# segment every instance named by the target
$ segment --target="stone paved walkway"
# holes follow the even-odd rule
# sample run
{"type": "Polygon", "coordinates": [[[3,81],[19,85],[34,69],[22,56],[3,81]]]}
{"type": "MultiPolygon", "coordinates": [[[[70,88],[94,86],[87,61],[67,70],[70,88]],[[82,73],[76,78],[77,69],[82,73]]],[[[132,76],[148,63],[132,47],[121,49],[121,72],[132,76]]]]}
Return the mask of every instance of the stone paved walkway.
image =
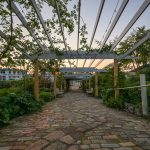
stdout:
{"type": "Polygon", "coordinates": [[[34,114],[27,116],[23,116],[12,120],[10,125],[0,130],[0,150],[19,150],[23,149],[30,150],[82,150],[145,150],[150,150],[150,124],[143,119],[129,114],[105,107],[100,100],[91,97],[87,97],[84,93],[68,92],[63,98],[59,98],[52,102],[47,104],[42,112],[34,114]]]}

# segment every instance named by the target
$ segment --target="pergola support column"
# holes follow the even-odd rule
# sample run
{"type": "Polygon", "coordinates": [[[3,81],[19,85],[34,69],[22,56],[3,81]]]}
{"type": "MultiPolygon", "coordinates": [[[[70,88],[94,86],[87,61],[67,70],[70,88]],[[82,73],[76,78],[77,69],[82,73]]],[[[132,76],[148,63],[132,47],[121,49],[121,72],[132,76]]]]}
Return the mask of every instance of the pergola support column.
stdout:
{"type": "Polygon", "coordinates": [[[116,59],[114,59],[114,82],[115,96],[115,100],[119,95],[118,82],[118,60],[116,59]]]}
{"type": "Polygon", "coordinates": [[[64,90],[66,93],[67,89],[66,80],[64,78],[64,90]]]}
{"type": "Polygon", "coordinates": [[[89,78],[89,90],[91,87],[91,78],[89,78]]]}
{"type": "Polygon", "coordinates": [[[36,60],[33,62],[34,70],[34,96],[37,101],[39,100],[39,78],[38,74],[39,70],[39,64],[38,60],[36,60]]]}
{"type": "Polygon", "coordinates": [[[88,88],[88,79],[86,79],[86,91],[88,88]]]}
{"type": "Polygon", "coordinates": [[[61,92],[63,89],[63,84],[61,80],[61,84],[60,88],[61,92]]]}
{"type": "Polygon", "coordinates": [[[95,73],[95,96],[98,97],[98,73],[95,73]]]}
{"type": "Polygon", "coordinates": [[[63,87],[64,83],[64,80],[65,79],[61,78],[61,82],[60,89],[61,91],[65,89],[63,87]]]}
{"type": "Polygon", "coordinates": [[[56,98],[56,79],[57,81],[56,73],[54,73],[54,78],[53,89],[54,95],[56,98]]]}
{"type": "Polygon", "coordinates": [[[141,92],[142,106],[142,111],[144,116],[147,116],[148,114],[148,105],[147,92],[147,88],[142,85],[146,85],[146,79],[145,74],[140,74],[140,80],[141,88],[141,92]]]}

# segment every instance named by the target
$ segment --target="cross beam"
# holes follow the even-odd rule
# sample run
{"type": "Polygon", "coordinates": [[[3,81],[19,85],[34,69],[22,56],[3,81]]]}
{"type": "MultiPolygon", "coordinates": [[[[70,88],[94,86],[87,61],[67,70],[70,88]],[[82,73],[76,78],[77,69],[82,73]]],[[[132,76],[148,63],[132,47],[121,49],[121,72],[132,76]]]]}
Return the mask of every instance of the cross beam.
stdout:
{"type": "MultiPolygon", "coordinates": [[[[96,51],[92,51],[88,53],[85,51],[69,51],[65,52],[67,51],[62,51],[57,54],[56,52],[48,51],[50,52],[46,51],[48,52],[44,52],[40,55],[36,54],[38,55],[32,55],[32,59],[37,59],[35,58],[42,59],[94,59],[92,58],[101,59],[117,59],[119,55],[113,53],[107,52],[102,52],[100,53],[96,51]]],[[[127,56],[123,59],[132,59],[135,57],[129,56],[127,56]]],[[[29,59],[27,58],[26,57],[22,55],[22,56],[19,57],[22,59],[29,59]]]]}
{"type": "Polygon", "coordinates": [[[93,76],[92,74],[65,74],[64,77],[66,79],[77,80],[81,80],[89,78],[93,76]]]}
{"type": "Polygon", "coordinates": [[[107,72],[109,72],[107,70],[94,68],[90,68],[86,67],[88,68],[84,67],[80,67],[78,68],[60,68],[60,72],[104,72],[102,73],[107,72]]]}

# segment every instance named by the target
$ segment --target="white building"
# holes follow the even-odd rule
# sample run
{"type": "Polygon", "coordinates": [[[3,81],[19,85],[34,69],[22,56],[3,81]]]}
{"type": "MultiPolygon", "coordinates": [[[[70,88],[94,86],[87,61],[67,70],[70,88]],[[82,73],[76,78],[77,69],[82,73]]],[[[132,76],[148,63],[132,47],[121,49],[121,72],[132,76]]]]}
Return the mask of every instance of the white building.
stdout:
{"type": "Polygon", "coordinates": [[[27,73],[25,71],[16,69],[4,68],[0,68],[0,80],[19,80],[23,78],[23,76],[27,73]]]}
{"type": "Polygon", "coordinates": [[[53,82],[54,80],[54,75],[50,72],[43,72],[42,74],[41,72],[41,77],[47,80],[49,80],[53,82]]]}

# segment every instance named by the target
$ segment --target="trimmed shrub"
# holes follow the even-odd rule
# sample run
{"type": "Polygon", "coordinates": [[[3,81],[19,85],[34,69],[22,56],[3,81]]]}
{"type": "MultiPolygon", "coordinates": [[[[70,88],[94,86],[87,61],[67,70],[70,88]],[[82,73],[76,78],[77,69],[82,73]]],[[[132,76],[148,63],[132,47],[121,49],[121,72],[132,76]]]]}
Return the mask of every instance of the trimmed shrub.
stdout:
{"type": "Polygon", "coordinates": [[[21,80],[16,80],[4,81],[0,81],[0,89],[3,89],[8,88],[6,89],[11,88],[18,88],[18,87],[23,90],[31,91],[32,93],[33,89],[33,83],[34,85],[33,80],[32,78],[24,78],[21,80]]]}
{"type": "Polygon", "coordinates": [[[104,104],[105,104],[110,107],[120,109],[122,109],[124,104],[123,99],[121,96],[115,99],[114,96],[114,91],[113,90],[109,90],[107,91],[103,91],[101,96],[102,96],[104,104]]]}
{"type": "Polygon", "coordinates": [[[18,88],[2,88],[4,89],[0,89],[0,97],[3,96],[5,96],[11,93],[16,93],[17,95],[22,93],[22,89],[18,88]]]}
{"type": "Polygon", "coordinates": [[[108,106],[112,108],[122,109],[123,107],[123,103],[122,98],[118,97],[116,100],[114,97],[110,97],[109,99],[104,101],[104,103],[108,106]]]}
{"type": "Polygon", "coordinates": [[[54,95],[52,93],[43,91],[41,92],[40,93],[40,98],[46,102],[52,101],[54,99],[54,95]]]}

